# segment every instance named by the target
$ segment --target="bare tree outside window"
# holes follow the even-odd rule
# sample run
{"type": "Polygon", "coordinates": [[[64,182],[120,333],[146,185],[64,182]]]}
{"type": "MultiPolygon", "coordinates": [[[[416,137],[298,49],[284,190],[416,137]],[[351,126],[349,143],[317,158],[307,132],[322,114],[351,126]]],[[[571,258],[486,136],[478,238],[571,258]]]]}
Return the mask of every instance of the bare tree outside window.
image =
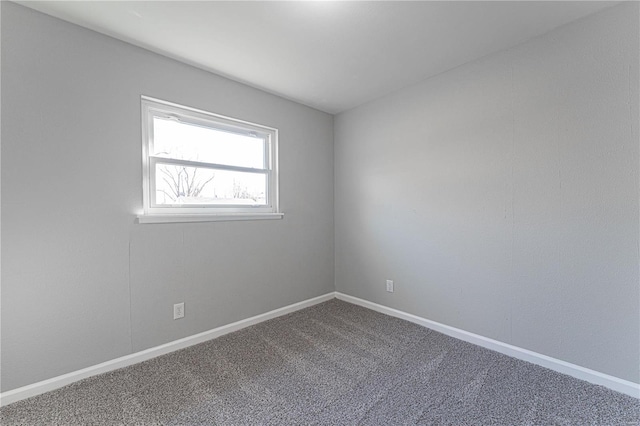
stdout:
{"type": "Polygon", "coordinates": [[[233,195],[234,199],[250,199],[256,202],[261,194],[251,194],[249,191],[247,186],[242,184],[235,179],[233,181],[233,195]]]}
{"type": "Polygon", "coordinates": [[[176,201],[183,198],[190,197],[198,197],[202,191],[215,177],[215,172],[209,178],[198,175],[199,168],[188,168],[184,166],[163,165],[158,168],[162,174],[162,178],[166,185],[166,189],[159,190],[172,201],[176,201]]]}

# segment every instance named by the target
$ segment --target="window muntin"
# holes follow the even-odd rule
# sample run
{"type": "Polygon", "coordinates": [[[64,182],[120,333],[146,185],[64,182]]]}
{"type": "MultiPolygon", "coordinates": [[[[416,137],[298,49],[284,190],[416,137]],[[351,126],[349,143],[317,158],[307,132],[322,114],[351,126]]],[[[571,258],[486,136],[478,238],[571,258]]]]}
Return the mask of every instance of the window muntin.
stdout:
{"type": "Polygon", "coordinates": [[[144,215],[199,214],[209,215],[230,214],[277,213],[277,183],[276,164],[277,130],[270,128],[154,99],[142,97],[143,136],[143,179],[144,215]]]}

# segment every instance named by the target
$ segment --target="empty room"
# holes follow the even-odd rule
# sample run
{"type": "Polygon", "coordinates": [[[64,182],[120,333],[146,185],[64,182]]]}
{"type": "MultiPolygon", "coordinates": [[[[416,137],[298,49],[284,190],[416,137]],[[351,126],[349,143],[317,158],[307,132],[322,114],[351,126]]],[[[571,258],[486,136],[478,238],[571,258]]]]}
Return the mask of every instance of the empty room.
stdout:
{"type": "Polygon", "coordinates": [[[631,1],[236,1],[0,1],[0,214],[0,425],[640,425],[640,2],[631,1]]]}

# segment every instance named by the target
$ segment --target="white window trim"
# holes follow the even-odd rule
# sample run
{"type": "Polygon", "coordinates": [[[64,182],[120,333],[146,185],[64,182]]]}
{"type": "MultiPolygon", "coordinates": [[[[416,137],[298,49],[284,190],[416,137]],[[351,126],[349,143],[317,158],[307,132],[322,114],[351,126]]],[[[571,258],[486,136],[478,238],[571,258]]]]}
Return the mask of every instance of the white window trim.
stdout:
{"type": "Polygon", "coordinates": [[[209,221],[280,219],[285,215],[279,211],[278,176],[278,133],[277,129],[224,116],[146,96],[141,96],[142,151],[143,163],[143,212],[137,216],[138,223],[200,222],[209,221]],[[266,174],[268,181],[266,206],[249,206],[237,205],[223,206],[177,207],[153,205],[151,196],[155,167],[157,162],[210,168],[266,174]],[[258,169],[174,159],[158,158],[149,155],[149,148],[152,141],[152,118],[159,115],[193,124],[202,124],[217,128],[226,128],[236,133],[258,135],[265,138],[265,149],[266,169],[258,169]]]}

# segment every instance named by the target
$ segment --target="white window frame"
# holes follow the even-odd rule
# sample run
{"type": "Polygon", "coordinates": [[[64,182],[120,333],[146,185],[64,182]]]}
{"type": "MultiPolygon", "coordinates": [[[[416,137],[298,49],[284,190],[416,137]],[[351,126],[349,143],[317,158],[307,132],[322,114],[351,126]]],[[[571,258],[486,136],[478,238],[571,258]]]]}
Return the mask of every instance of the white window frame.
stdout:
{"type": "Polygon", "coordinates": [[[143,175],[143,213],[137,216],[140,223],[185,222],[220,220],[277,219],[283,216],[279,211],[278,198],[277,149],[278,141],[278,129],[228,117],[142,95],[141,100],[143,175]],[[169,164],[203,168],[214,170],[235,171],[262,174],[267,176],[266,205],[252,206],[242,205],[164,205],[155,203],[155,164],[169,164]],[[184,123],[192,124],[243,135],[248,135],[264,139],[265,168],[260,169],[186,160],[168,158],[151,155],[153,144],[153,117],[169,118],[184,123]]]}

